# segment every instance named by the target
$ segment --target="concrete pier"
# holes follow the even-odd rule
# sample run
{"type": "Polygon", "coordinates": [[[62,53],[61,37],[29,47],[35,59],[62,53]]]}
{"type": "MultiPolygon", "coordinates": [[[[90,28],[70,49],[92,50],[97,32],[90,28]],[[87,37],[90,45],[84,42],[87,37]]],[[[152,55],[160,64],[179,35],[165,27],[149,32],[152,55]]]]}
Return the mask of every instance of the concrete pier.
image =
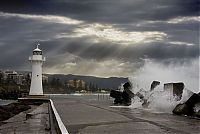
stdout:
{"type": "Polygon", "coordinates": [[[6,124],[0,126],[0,134],[50,134],[49,114],[48,111],[48,103],[45,103],[37,107],[35,105],[35,108],[33,107],[29,110],[21,113],[3,122],[6,124]],[[28,117],[26,116],[29,115],[28,117]]]}
{"type": "Polygon", "coordinates": [[[107,101],[89,100],[76,99],[72,97],[68,97],[50,96],[53,101],[56,109],[68,131],[70,134],[77,133],[84,133],[86,134],[91,133],[100,134],[104,133],[111,134],[111,133],[116,134],[123,134],[127,133],[136,134],[175,134],[173,133],[180,134],[200,134],[200,120],[188,117],[176,116],[171,114],[159,113],[153,113],[149,111],[140,109],[134,109],[122,107],[121,108],[117,107],[117,108],[110,107],[111,102],[107,101]]]}

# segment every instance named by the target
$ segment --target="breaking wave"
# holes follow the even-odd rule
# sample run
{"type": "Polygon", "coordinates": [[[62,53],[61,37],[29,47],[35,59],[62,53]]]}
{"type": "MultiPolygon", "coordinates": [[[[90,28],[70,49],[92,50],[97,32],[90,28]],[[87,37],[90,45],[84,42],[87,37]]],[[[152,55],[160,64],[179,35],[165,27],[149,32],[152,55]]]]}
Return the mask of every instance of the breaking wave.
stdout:
{"type": "MultiPolygon", "coordinates": [[[[192,92],[198,93],[199,91],[199,76],[198,69],[199,59],[197,60],[191,61],[190,64],[174,65],[170,65],[166,66],[162,64],[151,61],[146,61],[144,66],[135,74],[134,73],[134,77],[130,77],[129,79],[132,84],[132,92],[134,92],[134,94],[139,94],[143,96],[143,100],[137,96],[135,96],[132,100],[131,108],[141,108],[151,110],[155,112],[172,113],[172,111],[175,107],[176,105],[180,103],[184,103],[192,94],[192,92]],[[164,83],[168,83],[170,82],[183,82],[185,86],[185,87],[183,91],[181,99],[179,100],[177,96],[174,96],[169,93],[170,92],[164,91],[164,83]],[[160,85],[156,87],[153,91],[150,91],[150,87],[151,83],[155,80],[160,81],[160,85]]],[[[200,108],[196,105],[196,109],[200,108]]]]}
{"type": "Polygon", "coordinates": [[[172,113],[172,111],[175,107],[177,104],[184,103],[190,96],[191,98],[192,92],[184,88],[183,93],[181,100],[178,101],[178,97],[176,96],[170,96],[172,95],[168,92],[162,91],[155,91],[143,93],[145,92],[141,90],[137,93],[143,94],[144,98],[144,100],[142,100],[137,96],[136,96],[132,99],[132,103],[130,107],[133,108],[140,108],[152,110],[154,112],[172,113]]]}

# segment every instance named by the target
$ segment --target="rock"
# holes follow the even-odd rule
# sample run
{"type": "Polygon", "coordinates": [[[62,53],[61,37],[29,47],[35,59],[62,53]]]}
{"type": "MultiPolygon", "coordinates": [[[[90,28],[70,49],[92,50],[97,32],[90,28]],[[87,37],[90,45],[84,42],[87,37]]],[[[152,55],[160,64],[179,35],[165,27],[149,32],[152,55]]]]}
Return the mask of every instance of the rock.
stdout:
{"type": "Polygon", "coordinates": [[[127,106],[131,105],[131,98],[127,92],[125,91],[122,92],[122,97],[123,99],[122,100],[123,104],[127,106]]]}
{"type": "Polygon", "coordinates": [[[164,90],[168,92],[172,95],[178,97],[177,100],[180,100],[181,99],[184,87],[184,83],[180,82],[181,83],[165,83],[164,86],[164,90]]]}
{"type": "Polygon", "coordinates": [[[4,106],[2,106],[2,110],[3,109],[8,112],[13,112],[15,108],[15,106],[18,104],[14,103],[9,104],[4,106]]]}
{"type": "Polygon", "coordinates": [[[195,115],[195,116],[200,118],[200,109],[195,115]]]}
{"type": "Polygon", "coordinates": [[[134,97],[134,93],[130,90],[131,88],[131,84],[128,82],[127,82],[122,86],[124,87],[124,91],[122,92],[123,104],[127,106],[131,105],[131,98],[134,97]]]}
{"type": "Polygon", "coordinates": [[[127,82],[123,85],[124,89],[123,92],[117,91],[115,90],[111,90],[110,95],[111,97],[115,98],[114,103],[115,104],[132,105],[131,104],[131,98],[134,97],[134,93],[130,90],[131,86],[132,85],[128,82],[127,82]]]}
{"type": "Polygon", "coordinates": [[[8,119],[13,116],[23,111],[25,111],[31,108],[29,105],[25,105],[20,103],[12,103],[4,106],[0,106],[0,121],[2,121],[8,119]]]}
{"type": "Polygon", "coordinates": [[[131,87],[131,86],[130,82],[126,82],[123,86],[124,89],[130,89],[131,87]]]}
{"type": "Polygon", "coordinates": [[[142,93],[138,92],[137,91],[136,96],[137,96],[142,100],[144,100],[144,95],[142,93]]]}
{"type": "Polygon", "coordinates": [[[150,88],[150,91],[153,91],[154,90],[156,86],[160,85],[160,82],[158,81],[153,81],[150,88]]]}
{"type": "Polygon", "coordinates": [[[110,93],[110,97],[117,98],[121,97],[121,94],[122,92],[114,90],[111,90],[110,93]]]}
{"type": "Polygon", "coordinates": [[[16,114],[21,113],[19,112],[25,111],[31,108],[29,105],[26,105],[20,104],[15,106],[15,111],[12,113],[16,114]]]}
{"type": "MultiPolygon", "coordinates": [[[[180,115],[190,115],[188,116],[194,115],[194,108],[195,104],[200,103],[200,94],[198,94],[194,93],[184,104],[178,104],[172,112],[175,114],[180,115]]],[[[198,117],[198,112],[197,115],[198,117]]]]}
{"type": "Polygon", "coordinates": [[[194,114],[194,110],[190,107],[184,103],[185,104],[178,104],[174,109],[172,112],[175,114],[180,115],[186,115],[190,116],[194,114]]]}
{"type": "Polygon", "coordinates": [[[114,90],[111,90],[110,93],[110,97],[111,97],[115,98],[114,103],[115,104],[122,104],[123,100],[122,99],[122,92],[114,90]]]}
{"type": "Polygon", "coordinates": [[[194,93],[185,103],[187,104],[185,105],[189,105],[188,106],[193,108],[195,104],[200,103],[200,94],[198,94],[194,93]]]}
{"type": "Polygon", "coordinates": [[[12,116],[14,115],[10,112],[3,110],[5,109],[0,108],[0,121],[6,120],[7,119],[11,117],[12,116]]]}

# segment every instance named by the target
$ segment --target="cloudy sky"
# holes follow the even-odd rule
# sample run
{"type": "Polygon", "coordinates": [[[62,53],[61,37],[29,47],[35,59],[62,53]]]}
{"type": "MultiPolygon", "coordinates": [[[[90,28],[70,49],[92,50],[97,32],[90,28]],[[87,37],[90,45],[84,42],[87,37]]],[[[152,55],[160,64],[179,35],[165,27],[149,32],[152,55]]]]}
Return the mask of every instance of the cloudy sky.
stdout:
{"type": "MultiPolygon", "coordinates": [[[[189,65],[195,61],[199,62],[199,24],[200,20],[199,13],[199,0],[31,0],[0,0],[0,69],[31,70],[28,57],[39,41],[40,47],[44,52],[44,54],[47,58],[44,68],[44,73],[56,73],[88,75],[99,76],[103,77],[120,76],[126,77],[133,74],[145,66],[146,61],[149,60],[166,66],[177,65],[189,65]]],[[[198,64],[195,64],[197,71],[198,71],[198,64]]]]}

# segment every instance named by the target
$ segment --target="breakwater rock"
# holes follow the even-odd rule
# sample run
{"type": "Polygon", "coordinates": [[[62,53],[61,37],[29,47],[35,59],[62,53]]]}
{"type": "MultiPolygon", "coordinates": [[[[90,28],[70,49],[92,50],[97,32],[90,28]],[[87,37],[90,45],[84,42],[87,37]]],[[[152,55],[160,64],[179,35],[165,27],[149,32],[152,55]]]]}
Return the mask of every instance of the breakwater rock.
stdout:
{"type": "Polygon", "coordinates": [[[200,110],[199,110],[195,112],[194,108],[196,104],[200,104],[200,93],[196,94],[197,93],[193,93],[193,94],[186,102],[182,104],[178,104],[174,109],[172,112],[177,115],[184,115],[193,116],[200,117],[200,110]]]}
{"type": "Polygon", "coordinates": [[[0,121],[2,121],[6,120],[15,115],[21,113],[19,112],[25,111],[31,108],[28,104],[20,102],[15,102],[17,103],[12,103],[4,106],[0,106],[0,121]]]}
{"type": "Polygon", "coordinates": [[[134,97],[134,94],[131,90],[131,84],[128,82],[127,82],[123,85],[124,89],[123,92],[119,91],[111,90],[110,93],[110,97],[112,97],[116,100],[114,100],[114,104],[118,104],[127,106],[131,105],[131,98],[134,97]]]}

